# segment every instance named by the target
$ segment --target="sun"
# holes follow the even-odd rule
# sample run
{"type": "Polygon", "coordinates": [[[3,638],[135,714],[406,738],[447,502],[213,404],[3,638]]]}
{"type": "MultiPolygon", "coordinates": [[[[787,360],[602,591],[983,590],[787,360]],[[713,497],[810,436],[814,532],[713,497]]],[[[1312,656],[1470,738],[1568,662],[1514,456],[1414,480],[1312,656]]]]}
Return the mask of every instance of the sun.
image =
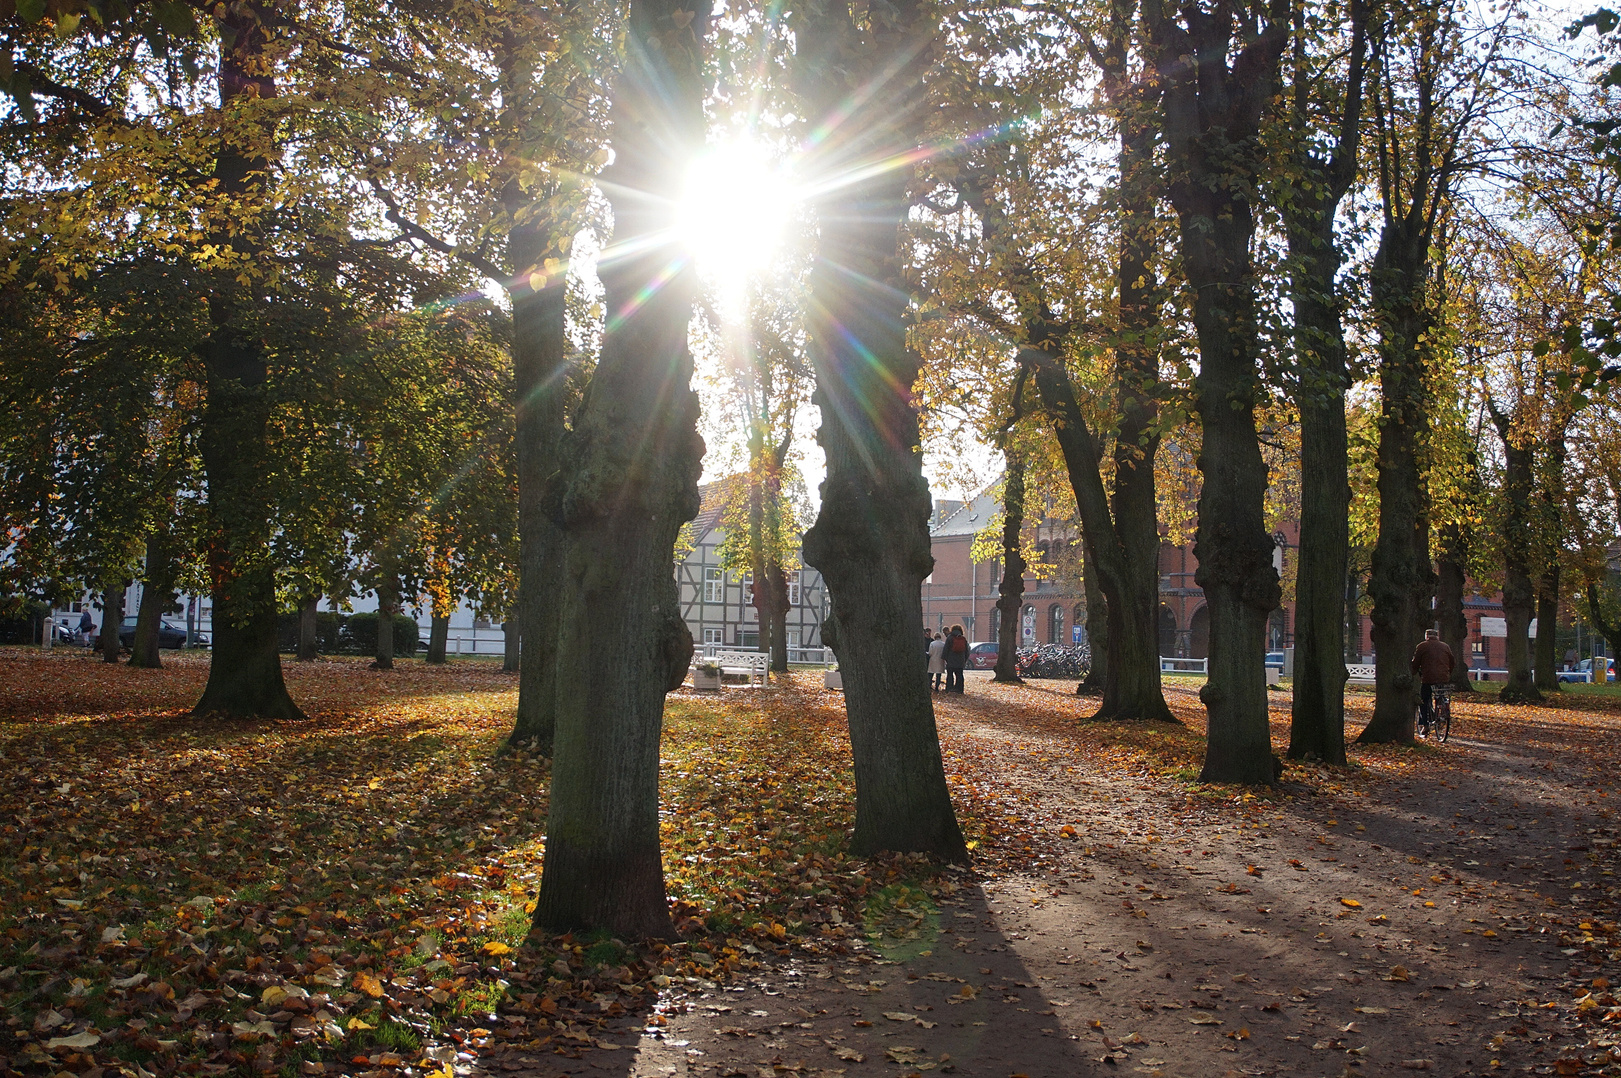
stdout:
{"type": "Polygon", "coordinates": [[[747,142],[729,142],[708,147],[689,167],[676,215],[677,236],[692,257],[701,276],[727,298],[736,297],[780,255],[787,229],[800,198],[787,170],[774,161],[765,147],[747,142]]]}

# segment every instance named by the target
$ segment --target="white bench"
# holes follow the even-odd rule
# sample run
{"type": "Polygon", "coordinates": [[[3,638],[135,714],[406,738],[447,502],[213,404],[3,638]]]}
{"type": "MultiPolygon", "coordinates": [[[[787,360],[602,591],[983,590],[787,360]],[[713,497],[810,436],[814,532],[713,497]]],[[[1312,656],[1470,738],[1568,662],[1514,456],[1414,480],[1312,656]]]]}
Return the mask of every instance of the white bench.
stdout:
{"type": "Polygon", "coordinates": [[[1347,685],[1356,687],[1373,688],[1376,684],[1376,668],[1374,664],[1347,664],[1346,668],[1348,676],[1347,685]]]}
{"type": "Polygon", "coordinates": [[[757,679],[762,686],[766,680],[770,663],[770,654],[763,652],[717,651],[711,655],[693,658],[693,667],[712,663],[720,667],[722,675],[731,674],[742,674],[749,676],[751,684],[757,679]]]}

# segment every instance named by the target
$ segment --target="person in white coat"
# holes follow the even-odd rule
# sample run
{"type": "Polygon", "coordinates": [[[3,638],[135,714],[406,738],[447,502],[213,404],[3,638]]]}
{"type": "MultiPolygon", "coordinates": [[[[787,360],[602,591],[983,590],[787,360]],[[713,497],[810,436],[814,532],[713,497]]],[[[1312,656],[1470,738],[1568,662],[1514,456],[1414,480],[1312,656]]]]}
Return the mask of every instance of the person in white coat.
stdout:
{"type": "Polygon", "coordinates": [[[945,670],[944,650],[945,642],[943,634],[936,632],[930,645],[927,670],[932,679],[933,690],[937,692],[941,690],[941,683],[945,670]]]}

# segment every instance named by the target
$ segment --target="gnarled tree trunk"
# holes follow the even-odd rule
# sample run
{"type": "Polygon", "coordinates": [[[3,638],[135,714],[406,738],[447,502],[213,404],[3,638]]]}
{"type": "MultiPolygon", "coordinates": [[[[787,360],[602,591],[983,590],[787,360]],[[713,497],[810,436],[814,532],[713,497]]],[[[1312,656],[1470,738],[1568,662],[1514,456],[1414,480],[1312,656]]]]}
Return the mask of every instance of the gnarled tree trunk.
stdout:
{"type": "Polygon", "coordinates": [[[692,638],[680,616],[678,588],[671,569],[677,532],[699,511],[698,480],[703,452],[687,333],[696,280],[679,252],[669,237],[667,205],[681,183],[684,164],[703,142],[703,36],[709,31],[710,6],[670,0],[632,0],[611,117],[614,163],[602,177],[616,220],[613,242],[600,266],[608,315],[599,362],[565,445],[564,478],[549,505],[564,534],[566,551],[555,642],[557,670],[569,673],[555,681],[555,748],[546,858],[533,922],[541,930],[602,928],[628,938],[673,935],[665,894],[659,835],[659,748],[664,696],[684,679],[693,651],[692,638]]]}
{"type": "Polygon", "coordinates": [[[1170,200],[1178,215],[1183,270],[1194,299],[1192,316],[1199,343],[1200,367],[1193,389],[1203,433],[1198,465],[1203,478],[1195,543],[1196,581],[1203,589],[1210,618],[1209,680],[1200,694],[1208,713],[1207,749],[1201,780],[1271,784],[1276,774],[1269,729],[1264,660],[1267,622],[1282,597],[1262,505],[1268,479],[1254,418],[1261,394],[1258,370],[1260,351],[1255,302],[1256,280],[1250,254],[1255,214],[1249,198],[1260,172],[1259,128],[1275,95],[1278,64],[1285,38],[1288,4],[1271,4],[1257,33],[1235,39],[1236,26],[1226,8],[1187,7],[1174,19],[1154,0],[1144,6],[1156,66],[1164,81],[1162,123],[1171,165],[1170,200]]]}
{"type": "MultiPolygon", "coordinates": [[[[852,849],[860,856],[884,850],[928,853],[951,861],[967,861],[967,850],[949,798],[927,679],[919,675],[918,645],[922,632],[921,584],[933,567],[928,531],[931,503],[920,465],[918,422],[911,395],[920,361],[905,341],[909,304],[899,232],[909,210],[907,167],[863,171],[819,202],[820,246],[810,277],[810,333],[827,470],[818,519],[803,540],[804,559],[821,572],[833,603],[822,633],[840,659],[858,792],[852,849]]],[[[865,8],[866,25],[859,28],[846,0],[795,11],[796,73],[807,113],[822,122],[841,117],[822,153],[849,162],[887,159],[909,151],[921,141],[923,82],[935,33],[933,9],[915,0],[865,8]],[[852,100],[849,88],[866,83],[876,92],[852,100]]]]}

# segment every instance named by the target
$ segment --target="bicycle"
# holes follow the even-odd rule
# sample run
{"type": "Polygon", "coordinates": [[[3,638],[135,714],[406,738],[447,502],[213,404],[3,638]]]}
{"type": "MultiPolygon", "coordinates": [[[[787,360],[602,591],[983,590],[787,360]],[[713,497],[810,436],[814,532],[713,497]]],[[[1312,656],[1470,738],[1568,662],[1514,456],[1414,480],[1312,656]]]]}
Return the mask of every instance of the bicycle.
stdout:
{"type": "Polygon", "coordinates": [[[1432,687],[1432,722],[1425,723],[1422,704],[1419,705],[1416,727],[1417,737],[1428,738],[1433,735],[1444,744],[1450,736],[1451,717],[1450,704],[1451,686],[1436,685],[1432,687]]]}

